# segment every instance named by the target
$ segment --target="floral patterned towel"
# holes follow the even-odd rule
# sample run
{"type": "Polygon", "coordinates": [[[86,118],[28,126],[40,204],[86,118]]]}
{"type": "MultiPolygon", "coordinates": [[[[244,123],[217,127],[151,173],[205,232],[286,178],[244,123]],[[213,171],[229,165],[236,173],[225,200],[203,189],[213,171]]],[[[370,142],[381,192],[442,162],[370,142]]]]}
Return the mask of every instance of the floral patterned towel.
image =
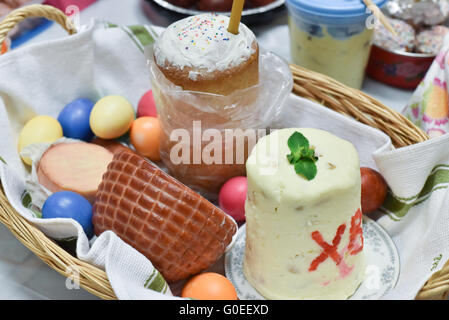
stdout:
{"type": "Polygon", "coordinates": [[[403,114],[418,126],[428,133],[431,138],[437,137],[449,132],[449,103],[448,94],[449,72],[449,37],[446,37],[443,47],[431,66],[424,79],[417,88],[413,94],[406,108],[404,109],[403,114]]]}

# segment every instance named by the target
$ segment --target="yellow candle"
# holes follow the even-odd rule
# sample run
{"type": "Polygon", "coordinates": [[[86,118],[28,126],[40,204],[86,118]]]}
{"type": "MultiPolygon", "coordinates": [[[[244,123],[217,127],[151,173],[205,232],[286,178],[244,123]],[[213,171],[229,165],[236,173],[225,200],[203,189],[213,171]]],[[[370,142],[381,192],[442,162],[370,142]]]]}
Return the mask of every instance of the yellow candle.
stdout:
{"type": "Polygon", "coordinates": [[[228,29],[229,32],[234,34],[238,34],[239,32],[239,26],[243,9],[244,4],[244,0],[233,0],[233,2],[230,19],[228,29]]]}

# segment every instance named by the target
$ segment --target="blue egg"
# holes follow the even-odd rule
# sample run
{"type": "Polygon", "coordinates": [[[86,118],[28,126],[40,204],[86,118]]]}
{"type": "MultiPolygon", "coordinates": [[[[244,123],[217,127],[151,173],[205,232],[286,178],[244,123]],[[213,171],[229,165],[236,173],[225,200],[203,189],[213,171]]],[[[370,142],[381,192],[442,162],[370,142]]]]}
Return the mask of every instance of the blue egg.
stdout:
{"type": "Polygon", "coordinates": [[[42,211],[42,218],[46,219],[59,218],[71,218],[78,222],[82,227],[88,238],[93,237],[92,211],[92,206],[88,200],[79,194],[71,191],[61,191],[54,193],[48,197],[43,206],[42,211]]]}
{"type": "Polygon", "coordinates": [[[58,120],[61,125],[63,129],[63,133],[65,137],[70,138],[77,139],[89,142],[93,139],[94,135],[91,129],[90,124],[90,114],[94,106],[94,102],[88,99],[81,98],[74,101],[65,106],[58,116],[58,120]]]}

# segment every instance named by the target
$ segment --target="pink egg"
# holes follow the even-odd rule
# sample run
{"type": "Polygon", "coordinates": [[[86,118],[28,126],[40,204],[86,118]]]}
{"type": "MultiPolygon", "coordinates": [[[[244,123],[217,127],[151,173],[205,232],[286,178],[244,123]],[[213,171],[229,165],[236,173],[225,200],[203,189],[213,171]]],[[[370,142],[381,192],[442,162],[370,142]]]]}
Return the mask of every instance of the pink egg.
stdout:
{"type": "Polygon", "coordinates": [[[237,222],[241,222],[245,221],[245,209],[244,207],[246,198],[247,188],[247,178],[242,176],[232,178],[225,183],[222,187],[219,193],[219,205],[221,209],[234,218],[237,222]]]}
{"type": "Polygon", "coordinates": [[[137,117],[142,117],[146,116],[153,117],[157,117],[157,111],[155,102],[152,90],[148,90],[142,97],[139,102],[137,112],[137,117]]]}

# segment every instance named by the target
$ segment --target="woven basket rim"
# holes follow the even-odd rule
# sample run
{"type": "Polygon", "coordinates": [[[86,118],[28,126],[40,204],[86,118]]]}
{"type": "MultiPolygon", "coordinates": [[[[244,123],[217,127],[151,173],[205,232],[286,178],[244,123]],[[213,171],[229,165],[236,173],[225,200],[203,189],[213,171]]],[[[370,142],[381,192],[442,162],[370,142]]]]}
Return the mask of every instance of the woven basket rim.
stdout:
{"type": "MultiPolygon", "coordinates": [[[[294,82],[293,93],[297,95],[319,103],[337,112],[351,117],[360,122],[381,130],[390,136],[395,147],[402,147],[425,141],[429,139],[428,135],[406,118],[368,95],[358,90],[352,89],[327,76],[290,64],[294,82]]],[[[0,221],[12,232],[14,236],[44,262],[59,273],[66,277],[70,276],[68,267],[77,268],[80,276],[80,286],[89,292],[103,299],[112,300],[117,298],[111,286],[104,270],[76,258],[71,255],[24,218],[12,207],[5,195],[2,188],[0,188],[0,221]]],[[[0,22],[0,44],[4,41],[8,32],[20,21],[31,16],[42,16],[58,22],[70,34],[76,33],[75,29],[64,13],[53,7],[42,5],[30,5],[13,12],[0,22]]],[[[445,299],[449,291],[449,260],[445,265],[428,280],[415,298],[419,299],[445,299]]]]}

